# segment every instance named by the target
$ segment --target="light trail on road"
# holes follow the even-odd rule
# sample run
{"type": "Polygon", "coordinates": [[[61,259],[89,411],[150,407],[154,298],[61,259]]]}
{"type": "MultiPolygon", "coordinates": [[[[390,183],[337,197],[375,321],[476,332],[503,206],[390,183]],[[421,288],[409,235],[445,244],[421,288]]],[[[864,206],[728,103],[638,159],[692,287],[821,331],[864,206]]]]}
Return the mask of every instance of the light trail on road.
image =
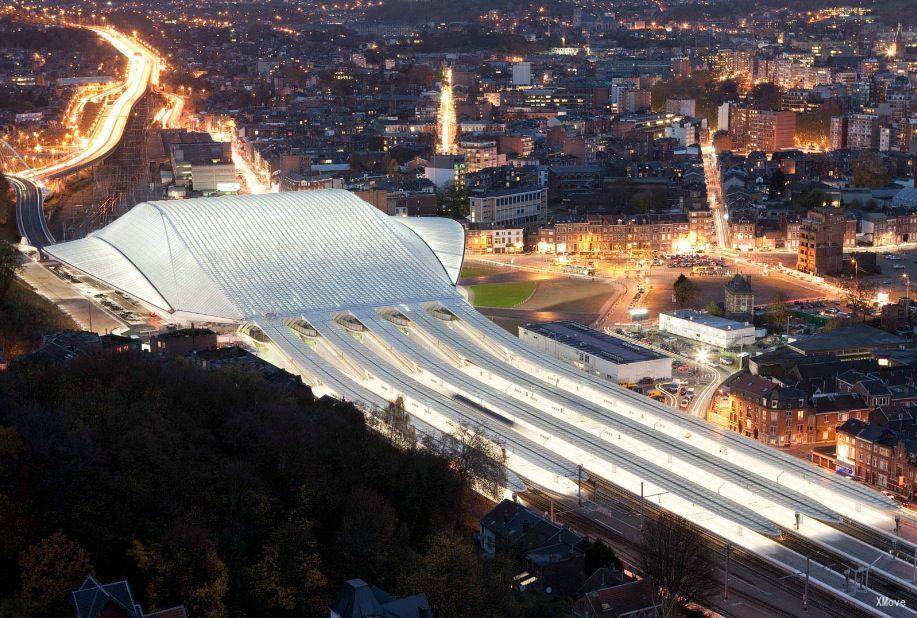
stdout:
{"type": "Polygon", "coordinates": [[[158,76],[160,69],[160,58],[133,38],[119,32],[112,28],[88,27],[129,59],[123,88],[120,94],[103,112],[93,134],[90,138],[85,149],[73,156],[33,172],[32,177],[42,181],[62,177],[80,169],[107,155],[118,145],[126,127],[131,112],[134,106],[147,91],[151,84],[158,83],[158,76]]]}

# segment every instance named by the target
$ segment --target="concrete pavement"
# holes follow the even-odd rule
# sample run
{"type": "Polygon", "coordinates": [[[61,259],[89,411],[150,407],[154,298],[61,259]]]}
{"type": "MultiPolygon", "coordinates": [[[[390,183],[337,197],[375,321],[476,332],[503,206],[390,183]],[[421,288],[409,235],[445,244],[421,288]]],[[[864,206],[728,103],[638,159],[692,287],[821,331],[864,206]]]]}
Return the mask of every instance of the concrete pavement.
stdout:
{"type": "Polygon", "coordinates": [[[75,287],[61,278],[39,263],[28,261],[23,266],[20,272],[20,278],[33,287],[37,293],[46,298],[53,303],[74,320],[81,328],[102,334],[126,330],[127,325],[119,320],[105,309],[77,291],[75,287]]]}

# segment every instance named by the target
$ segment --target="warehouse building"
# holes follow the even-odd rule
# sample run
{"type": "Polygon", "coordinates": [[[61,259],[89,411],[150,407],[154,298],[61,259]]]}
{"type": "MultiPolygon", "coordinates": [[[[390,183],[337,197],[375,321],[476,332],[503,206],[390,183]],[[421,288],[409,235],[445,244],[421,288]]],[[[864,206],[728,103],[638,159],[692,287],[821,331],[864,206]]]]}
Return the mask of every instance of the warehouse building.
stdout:
{"type": "Polygon", "coordinates": [[[659,313],[659,330],[719,348],[725,349],[755,344],[757,336],[756,328],[748,322],[740,322],[692,310],[679,310],[671,313],[659,313]]]}
{"type": "Polygon", "coordinates": [[[646,379],[659,380],[672,378],[672,358],[652,350],[573,322],[560,321],[525,325],[519,327],[519,336],[522,341],[539,351],[570,363],[580,368],[620,384],[636,384],[646,379]]]}

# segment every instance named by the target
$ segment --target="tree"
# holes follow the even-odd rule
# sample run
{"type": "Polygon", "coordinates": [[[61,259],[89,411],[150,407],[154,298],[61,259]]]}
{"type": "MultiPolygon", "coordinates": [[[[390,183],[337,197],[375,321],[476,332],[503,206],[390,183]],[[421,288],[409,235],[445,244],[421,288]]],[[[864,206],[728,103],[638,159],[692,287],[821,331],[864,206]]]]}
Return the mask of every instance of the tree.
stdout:
{"type": "Polygon", "coordinates": [[[437,195],[437,204],[439,215],[459,220],[467,217],[469,213],[469,205],[468,194],[466,190],[454,187],[456,185],[449,185],[446,189],[437,195]]]}
{"type": "Polygon", "coordinates": [[[831,205],[833,200],[829,194],[822,189],[818,188],[814,188],[798,199],[797,204],[803,209],[810,210],[831,205]]]}
{"type": "Polygon", "coordinates": [[[438,440],[427,444],[431,449],[448,459],[466,487],[475,487],[486,495],[495,499],[499,497],[502,488],[506,486],[505,449],[485,434],[483,428],[463,423],[453,435],[444,435],[438,440]]]}
{"type": "Polygon", "coordinates": [[[696,297],[697,291],[696,285],[686,276],[682,272],[673,284],[673,292],[676,303],[680,306],[684,306],[692,301],[696,297]]]}
{"type": "Polygon", "coordinates": [[[406,594],[425,593],[430,601],[432,611],[435,616],[446,618],[462,618],[466,616],[485,616],[492,615],[495,608],[488,603],[488,594],[495,592],[484,585],[481,566],[476,559],[469,539],[464,538],[453,532],[443,532],[433,537],[425,554],[421,559],[416,570],[406,580],[404,588],[406,594]]]}
{"type": "Polygon", "coordinates": [[[751,90],[748,97],[754,106],[760,109],[771,110],[776,110],[781,108],[781,90],[779,86],[769,82],[763,82],[755,85],[751,90]]]}
{"type": "Polygon", "coordinates": [[[677,615],[679,610],[692,603],[705,605],[713,589],[715,566],[709,549],[702,538],[687,520],[674,514],[661,513],[655,518],[648,518],[644,525],[641,553],[643,571],[657,592],[663,617],[667,618],[677,615]]]}
{"type": "Polygon", "coordinates": [[[786,305],[786,296],[781,290],[777,294],[770,304],[766,313],[766,322],[771,333],[781,332],[786,328],[787,322],[790,316],[790,312],[786,305]]]}
{"type": "Polygon", "coordinates": [[[773,173],[768,188],[768,198],[772,200],[781,199],[783,196],[787,186],[787,178],[783,171],[778,166],[773,173]]]}
{"type": "Polygon", "coordinates": [[[724,310],[722,306],[717,301],[712,300],[708,302],[706,308],[706,312],[711,315],[716,316],[724,316],[724,310]]]}
{"type": "Polygon", "coordinates": [[[89,554],[74,541],[61,531],[57,531],[28,548],[22,555],[19,562],[22,607],[26,609],[30,615],[65,615],[70,608],[69,596],[71,591],[79,587],[86,576],[91,574],[92,570],[89,554]]]}
{"type": "Polygon", "coordinates": [[[0,226],[5,225],[7,221],[13,206],[12,188],[6,176],[0,171],[0,226]]]}
{"type": "Polygon", "coordinates": [[[374,491],[365,487],[357,487],[349,494],[336,539],[338,565],[337,571],[350,577],[359,576],[368,581],[376,582],[384,586],[393,566],[393,550],[398,522],[396,513],[391,505],[385,498],[374,491]]]}
{"type": "Polygon", "coordinates": [[[416,432],[411,422],[410,416],[405,409],[403,397],[399,395],[394,401],[390,402],[388,406],[381,411],[380,418],[381,422],[379,429],[394,444],[403,450],[414,448],[417,442],[416,432]]]}
{"type": "Polygon", "coordinates": [[[587,578],[601,568],[607,568],[620,571],[623,565],[612,549],[605,544],[600,538],[590,545],[586,552],[584,559],[585,571],[587,578]]]}
{"type": "Polygon", "coordinates": [[[260,597],[267,608],[273,611],[288,611],[300,614],[317,613],[326,608],[322,593],[328,582],[321,569],[321,559],[317,552],[317,543],[312,529],[313,523],[300,517],[290,517],[278,525],[265,542],[260,559],[250,570],[250,584],[252,591],[260,597]]]}
{"type": "Polygon", "coordinates": [[[18,252],[10,243],[0,240],[0,301],[4,300],[15,277],[20,267],[20,256],[18,252]]]}
{"type": "Polygon", "coordinates": [[[853,184],[855,187],[872,188],[880,188],[886,186],[890,180],[890,175],[880,156],[877,152],[869,150],[862,150],[853,164],[853,184]]]}
{"type": "Polygon", "coordinates": [[[845,302],[851,310],[853,319],[856,320],[858,313],[861,314],[864,320],[875,297],[876,285],[873,281],[865,280],[855,276],[853,281],[849,282],[846,287],[845,302]]]}
{"type": "Polygon", "coordinates": [[[183,602],[191,615],[227,616],[226,599],[228,588],[228,573],[227,568],[206,530],[195,524],[178,521],[159,543],[148,546],[136,540],[130,551],[140,570],[146,574],[150,581],[147,592],[153,605],[170,607],[183,602]]]}

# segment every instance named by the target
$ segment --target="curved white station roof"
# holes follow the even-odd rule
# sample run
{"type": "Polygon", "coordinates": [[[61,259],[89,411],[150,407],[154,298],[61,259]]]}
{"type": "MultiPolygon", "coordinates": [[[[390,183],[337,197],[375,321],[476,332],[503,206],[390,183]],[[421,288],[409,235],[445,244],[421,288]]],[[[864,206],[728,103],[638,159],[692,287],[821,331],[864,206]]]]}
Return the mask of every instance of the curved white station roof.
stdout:
{"type": "Polygon", "coordinates": [[[163,311],[228,320],[244,320],[260,316],[296,316],[308,311],[348,309],[453,298],[464,247],[462,226],[449,219],[390,218],[351,193],[337,189],[239,197],[235,196],[141,203],[109,225],[80,240],[49,246],[46,251],[57,259],[163,311]]]}

